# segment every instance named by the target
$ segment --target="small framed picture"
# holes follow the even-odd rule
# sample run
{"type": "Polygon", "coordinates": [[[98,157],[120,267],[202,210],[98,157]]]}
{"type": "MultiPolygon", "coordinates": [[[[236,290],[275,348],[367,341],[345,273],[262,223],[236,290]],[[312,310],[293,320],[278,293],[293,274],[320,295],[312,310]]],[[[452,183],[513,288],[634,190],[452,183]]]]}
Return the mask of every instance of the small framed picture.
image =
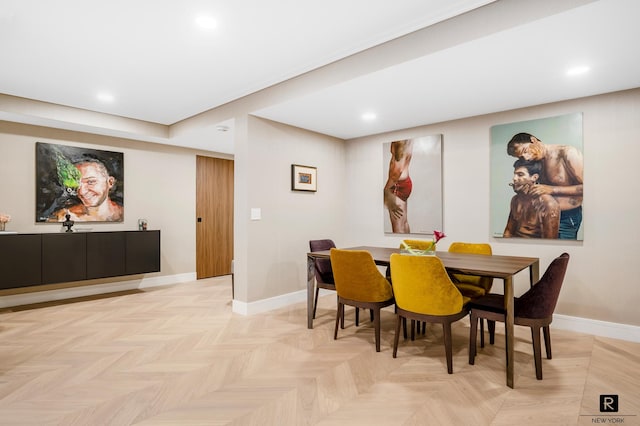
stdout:
{"type": "Polygon", "coordinates": [[[295,191],[306,191],[317,192],[317,168],[315,167],[292,164],[291,169],[291,189],[295,191]]]}

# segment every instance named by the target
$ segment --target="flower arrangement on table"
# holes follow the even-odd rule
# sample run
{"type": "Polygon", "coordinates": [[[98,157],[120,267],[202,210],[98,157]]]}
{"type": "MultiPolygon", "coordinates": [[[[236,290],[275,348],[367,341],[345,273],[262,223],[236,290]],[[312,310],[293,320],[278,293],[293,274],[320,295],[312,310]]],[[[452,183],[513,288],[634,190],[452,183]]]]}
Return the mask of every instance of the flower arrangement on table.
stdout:
{"type": "Polygon", "coordinates": [[[11,221],[11,216],[5,213],[0,213],[0,231],[4,231],[6,223],[10,221],[11,221]]]}
{"type": "Polygon", "coordinates": [[[412,248],[408,243],[407,245],[406,240],[401,242],[402,249],[407,251],[408,254],[420,256],[430,254],[435,254],[436,246],[437,242],[446,236],[444,233],[437,230],[433,231],[434,238],[428,246],[419,248],[412,248]]]}

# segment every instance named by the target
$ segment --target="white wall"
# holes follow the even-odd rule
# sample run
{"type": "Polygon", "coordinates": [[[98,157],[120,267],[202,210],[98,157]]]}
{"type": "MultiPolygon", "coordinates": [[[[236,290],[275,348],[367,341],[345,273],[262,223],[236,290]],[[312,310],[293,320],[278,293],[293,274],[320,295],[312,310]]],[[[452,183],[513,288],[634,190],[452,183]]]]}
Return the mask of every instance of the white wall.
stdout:
{"type": "MultiPolygon", "coordinates": [[[[640,237],[640,225],[637,219],[639,183],[632,174],[640,153],[640,88],[627,91],[404,130],[345,142],[323,135],[252,117],[238,115],[240,141],[236,155],[236,259],[242,263],[236,278],[236,299],[249,303],[305,290],[306,276],[305,256],[309,239],[332,238],[340,246],[368,244],[396,247],[401,239],[383,234],[381,193],[382,177],[382,144],[393,139],[443,133],[444,228],[448,236],[438,246],[445,250],[452,240],[490,241],[496,253],[539,256],[544,267],[563,250],[573,255],[557,311],[564,315],[638,326],[636,259],[640,253],[636,243],[640,237]],[[583,111],[584,120],[585,188],[583,242],[493,239],[489,234],[489,128],[497,124],[552,116],[583,111]],[[302,193],[290,191],[290,168],[292,163],[317,166],[319,183],[317,193],[302,193]],[[262,208],[262,221],[250,221],[249,214],[251,207],[262,208]]],[[[162,275],[192,273],[195,269],[195,157],[200,151],[0,121],[0,210],[14,216],[8,228],[24,232],[59,232],[59,226],[34,222],[35,141],[58,143],[125,152],[125,222],[121,224],[95,224],[96,230],[136,229],[138,216],[148,218],[151,228],[162,229],[162,275]]],[[[516,292],[523,292],[528,284],[526,273],[516,278],[516,292]]]]}
{"type": "MultiPolygon", "coordinates": [[[[96,231],[125,230],[137,230],[137,218],[146,218],[149,223],[149,229],[161,229],[161,272],[147,275],[158,276],[195,273],[195,158],[198,151],[162,145],[12,123],[0,122],[0,212],[8,213],[13,217],[6,229],[26,233],[60,232],[61,225],[35,222],[35,142],[42,142],[124,152],[125,204],[125,219],[123,223],[85,223],[76,225],[96,231]]],[[[21,290],[4,290],[2,294],[25,291],[21,290]]]]}
{"type": "MultiPolygon", "coordinates": [[[[240,300],[250,302],[306,289],[306,254],[309,250],[308,240],[313,239],[331,238],[338,244],[343,242],[345,220],[343,198],[345,191],[344,142],[338,139],[254,117],[249,117],[247,167],[246,173],[247,199],[245,210],[236,212],[236,220],[246,227],[247,241],[239,241],[236,233],[236,245],[246,245],[246,264],[250,266],[247,270],[246,282],[236,281],[241,295],[246,287],[246,298],[240,296],[240,300]],[[298,164],[317,167],[318,192],[300,192],[291,190],[291,164],[298,164]],[[261,208],[262,219],[255,221],[250,220],[250,208],[261,208]]],[[[235,196],[246,196],[237,192],[235,196]]],[[[235,161],[240,162],[237,153],[235,161]]]]}
{"type": "MultiPolygon", "coordinates": [[[[627,91],[437,124],[348,141],[346,179],[350,208],[345,210],[347,221],[347,245],[379,245],[396,247],[402,238],[383,234],[381,190],[382,144],[395,139],[443,133],[444,227],[447,237],[438,244],[438,250],[446,250],[452,241],[474,241],[491,243],[495,253],[541,257],[541,274],[553,258],[566,250],[572,256],[556,313],[572,316],[632,325],[640,325],[637,264],[640,256],[640,223],[638,216],[640,205],[640,180],[634,176],[640,156],[640,88],[627,91]],[[490,237],[489,206],[489,175],[490,126],[499,124],[566,114],[573,112],[584,113],[584,242],[502,239],[490,237]]],[[[526,272],[516,277],[516,294],[522,293],[529,284],[526,272]]],[[[500,282],[496,281],[494,289],[501,290],[500,282]]]]}

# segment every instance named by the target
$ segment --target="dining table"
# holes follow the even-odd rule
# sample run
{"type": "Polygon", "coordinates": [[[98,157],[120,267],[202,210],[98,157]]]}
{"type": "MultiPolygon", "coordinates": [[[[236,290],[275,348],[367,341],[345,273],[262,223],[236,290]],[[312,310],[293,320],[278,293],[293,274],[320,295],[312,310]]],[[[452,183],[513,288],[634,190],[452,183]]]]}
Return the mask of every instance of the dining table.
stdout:
{"type": "MultiPolygon", "coordinates": [[[[444,266],[449,273],[458,273],[502,279],[504,288],[505,324],[506,356],[506,383],[510,388],[514,388],[514,296],[513,279],[515,275],[528,269],[530,285],[534,285],[539,279],[539,258],[504,255],[489,255],[436,251],[435,255],[442,261],[444,266]]],[[[315,258],[330,258],[330,250],[307,253],[307,325],[309,329],[313,329],[313,308],[315,289],[315,258]]],[[[403,252],[398,248],[367,246],[344,248],[348,250],[364,250],[369,252],[378,266],[389,266],[391,254],[403,252]]]]}

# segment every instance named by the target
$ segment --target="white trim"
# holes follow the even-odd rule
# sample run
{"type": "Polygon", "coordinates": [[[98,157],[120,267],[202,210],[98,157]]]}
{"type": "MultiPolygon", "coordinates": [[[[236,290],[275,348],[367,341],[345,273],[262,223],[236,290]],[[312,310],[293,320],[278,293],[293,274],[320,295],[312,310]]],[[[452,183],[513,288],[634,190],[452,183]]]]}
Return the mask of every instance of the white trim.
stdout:
{"type": "MultiPolygon", "coordinates": [[[[286,294],[248,303],[235,300],[232,301],[232,312],[244,315],[251,315],[265,312],[273,310],[293,304],[307,301],[307,290],[301,290],[296,292],[286,294]]],[[[320,288],[319,297],[329,294],[335,294],[335,291],[323,289],[320,288]]]]}
{"type": "Polygon", "coordinates": [[[232,307],[232,312],[244,315],[251,315],[265,312],[277,309],[294,304],[307,301],[307,291],[305,290],[298,291],[273,297],[252,302],[242,302],[237,300],[233,300],[232,307]]]}
{"type": "Polygon", "coordinates": [[[196,272],[191,272],[189,273],[177,274],[145,278],[141,279],[138,288],[148,288],[176,284],[189,282],[197,280],[197,276],[196,272]]]}
{"type": "Polygon", "coordinates": [[[553,319],[552,327],[564,330],[571,331],[593,335],[618,339],[634,342],[640,342],[640,327],[631,325],[596,320],[585,318],[554,314],[553,319]]]}
{"type": "Polygon", "coordinates": [[[155,287],[187,282],[196,280],[196,272],[152,277],[144,277],[132,280],[83,286],[68,288],[42,291],[12,295],[0,296],[0,308],[4,308],[68,299],[130,290],[155,287]]]}
{"type": "MultiPolygon", "coordinates": [[[[33,304],[122,291],[155,287],[196,281],[197,277],[195,272],[179,274],[151,277],[118,282],[101,284],[12,295],[0,296],[0,308],[33,304]]],[[[553,327],[559,329],[593,335],[618,339],[634,342],[640,342],[640,326],[601,321],[592,319],[554,314],[553,327]]],[[[243,315],[252,315],[277,309],[297,303],[306,302],[307,298],[307,290],[298,291],[253,302],[247,303],[236,300],[232,300],[232,312],[243,315]]],[[[320,296],[335,293],[332,291],[321,289],[320,296]]]]}
{"type": "MultiPolygon", "coordinates": [[[[593,335],[618,339],[634,342],[640,342],[640,327],[636,326],[602,321],[585,318],[554,314],[552,326],[554,328],[570,331],[593,335]]],[[[296,303],[306,302],[306,290],[296,292],[270,298],[248,303],[233,300],[232,307],[233,312],[244,315],[249,315],[266,312],[296,303]]],[[[333,291],[321,289],[320,296],[333,293],[333,291]]]]}

